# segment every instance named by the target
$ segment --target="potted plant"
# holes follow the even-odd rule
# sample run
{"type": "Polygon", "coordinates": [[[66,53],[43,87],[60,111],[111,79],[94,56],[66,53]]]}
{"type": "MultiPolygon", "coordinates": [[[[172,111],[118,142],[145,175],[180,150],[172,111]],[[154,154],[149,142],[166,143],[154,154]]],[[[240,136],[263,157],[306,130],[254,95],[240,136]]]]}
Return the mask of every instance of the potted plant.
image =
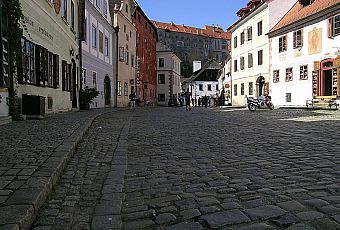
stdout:
{"type": "Polygon", "coordinates": [[[99,91],[98,91],[94,88],[89,88],[87,85],[84,89],[80,89],[79,94],[80,105],[80,109],[84,110],[88,110],[90,106],[89,104],[99,95],[99,91]]]}

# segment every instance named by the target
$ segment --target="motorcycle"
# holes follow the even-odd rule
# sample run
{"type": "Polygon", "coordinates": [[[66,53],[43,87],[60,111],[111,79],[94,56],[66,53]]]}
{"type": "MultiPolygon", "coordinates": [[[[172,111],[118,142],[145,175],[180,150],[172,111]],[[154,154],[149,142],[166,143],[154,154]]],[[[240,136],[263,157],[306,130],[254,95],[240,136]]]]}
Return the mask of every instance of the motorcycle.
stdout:
{"type": "Polygon", "coordinates": [[[248,109],[251,111],[256,111],[257,108],[270,108],[268,109],[273,110],[274,108],[274,106],[272,102],[271,101],[271,97],[268,95],[263,95],[265,96],[260,96],[260,97],[256,99],[250,98],[247,97],[247,101],[248,109]]]}

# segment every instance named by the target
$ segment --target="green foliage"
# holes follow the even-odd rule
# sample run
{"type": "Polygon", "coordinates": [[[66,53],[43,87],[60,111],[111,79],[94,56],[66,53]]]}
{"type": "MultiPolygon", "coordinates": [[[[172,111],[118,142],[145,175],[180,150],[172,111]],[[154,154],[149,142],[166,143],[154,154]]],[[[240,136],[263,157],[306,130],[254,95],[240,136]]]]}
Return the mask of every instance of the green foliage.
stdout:
{"type": "Polygon", "coordinates": [[[94,88],[90,88],[86,86],[85,89],[81,89],[79,92],[80,103],[83,104],[87,104],[92,103],[93,100],[99,95],[99,91],[98,91],[94,88]]]}
{"type": "Polygon", "coordinates": [[[22,66],[21,65],[21,56],[22,58],[21,44],[20,40],[22,36],[22,29],[20,25],[20,22],[23,16],[20,1],[18,0],[10,0],[6,1],[7,5],[8,15],[8,28],[9,34],[8,32],[9,50],[9,66],[10,70],[9,71],[10,75],[9,96],[9,112],[13,119],[18,119],[18,101],[17,94],[15,89],[15,85],[17,82],[17,75],[21,70],[22,66]]]}

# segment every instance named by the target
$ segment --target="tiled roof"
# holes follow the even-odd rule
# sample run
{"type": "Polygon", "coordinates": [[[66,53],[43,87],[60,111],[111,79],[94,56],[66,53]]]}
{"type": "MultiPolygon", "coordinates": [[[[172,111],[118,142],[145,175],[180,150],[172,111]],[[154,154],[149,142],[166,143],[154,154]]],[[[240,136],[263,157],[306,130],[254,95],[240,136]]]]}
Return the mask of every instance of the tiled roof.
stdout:
{"type": "Polygon", "coordinates": [[[222,29],[218,27],[208,26],[206,26],[202,29],[184,25],[177,25],[173,23],[168,23],[152,21],[156,27],[156,28],[161,29],[168,30],[176,32],[188,33],[191,34],[205,36],[213,38],[218,38],[230,40],[231,38],[231,33],[227,32],[226,32],[222,29]]]}
{"type": "Polygon", "coordinates": [[[336,5],[340,5],[340,1],[338,0],[315,0],[312,4],[307,6],[303,7],[299,1],[298,0],[295,4],[285,16],[271,29],[270,33],[284,27],[299,21],[300,20],[309,17],[318,13],[319,12],[324,10],[335,6],[336,5]]]}

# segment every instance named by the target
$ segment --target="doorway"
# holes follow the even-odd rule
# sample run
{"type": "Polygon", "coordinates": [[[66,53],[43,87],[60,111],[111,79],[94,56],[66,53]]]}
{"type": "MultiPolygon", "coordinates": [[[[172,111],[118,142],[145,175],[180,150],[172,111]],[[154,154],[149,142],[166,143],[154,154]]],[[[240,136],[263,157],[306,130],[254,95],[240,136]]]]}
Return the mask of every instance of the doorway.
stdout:
{"type": "Polygon", "coordinates": [[[320,96],[332,96],[332,83],[333,59],[326,59],[321,62],[321,72],[320,83],[319,88],[320,96]]]}
{"type": "Polygon", "coordinates": [[[71,84],[72,93],[71,91],[72,95],[72,108],[77,108],[77,103],[78,105],[77,100],[77,67],[74,59],[72,59],[71,77],[72,85],[71,84]]]}
{"type": "Polygon", "coordinates": [[[111,103],[111,85],[109,76],[106,75],[104,81],[104,93],[105,105],[110,105],[111,103]]]}
{"type": "Polygon", "coordinates": [[[256,95],[257,97],[262,96],[265,92],[265,78],[263,76],[259,76],[257,79],[256,83],[257,87],[257,95],[256,95]]]}

